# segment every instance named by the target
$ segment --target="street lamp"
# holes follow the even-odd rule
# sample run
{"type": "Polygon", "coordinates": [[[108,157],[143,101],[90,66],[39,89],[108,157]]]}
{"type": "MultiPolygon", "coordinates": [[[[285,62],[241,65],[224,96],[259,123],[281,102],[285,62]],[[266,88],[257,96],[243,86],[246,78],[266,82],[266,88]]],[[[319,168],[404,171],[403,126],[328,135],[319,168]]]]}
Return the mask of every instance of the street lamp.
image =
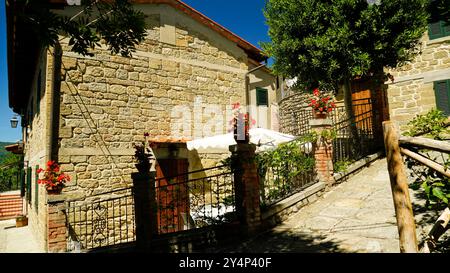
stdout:
{"type": "Polygon", "coordinates": [[[17,128],[18,122],[17,115],[14,115],[12,119],[10,121],[12,129],[13,128],[17,128]]]}

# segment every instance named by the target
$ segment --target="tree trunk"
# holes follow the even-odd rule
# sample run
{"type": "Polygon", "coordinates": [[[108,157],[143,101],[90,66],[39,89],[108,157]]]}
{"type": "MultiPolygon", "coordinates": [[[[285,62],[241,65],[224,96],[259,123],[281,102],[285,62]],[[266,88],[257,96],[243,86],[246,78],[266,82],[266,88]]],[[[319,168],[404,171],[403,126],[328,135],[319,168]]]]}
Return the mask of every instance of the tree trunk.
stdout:
{"type": "Polygon", "coordinates": [[[358,147],[360,147],[359,135],[357,130],[355,117],[353,109],[352,94],[351,80],[347,79],[348,80],[345,80],[341,87],[343,91],[344,98],[344,102],[346,113],[348,120],[349,123],[351,136],[350,136],[352,151],[352,155],[354,155],[358,154],[360,150],[358,147]]]}

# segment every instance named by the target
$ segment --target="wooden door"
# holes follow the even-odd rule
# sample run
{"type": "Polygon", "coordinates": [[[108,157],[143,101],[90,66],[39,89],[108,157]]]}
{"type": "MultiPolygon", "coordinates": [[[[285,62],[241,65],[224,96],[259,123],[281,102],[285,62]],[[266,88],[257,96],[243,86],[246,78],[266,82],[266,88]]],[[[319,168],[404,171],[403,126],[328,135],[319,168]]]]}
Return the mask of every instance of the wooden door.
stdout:
{"type": "Polygon", "coordinates": [[[160,234],[163,233],[175,232],[180,230],[184,230],[184,224],[183,217],[189,214],[189,196],[187,184],[188,174],[188,163],[187,159],[158,159],[156,167],[156,186],[157,206],[158,228],[160,234]]]}

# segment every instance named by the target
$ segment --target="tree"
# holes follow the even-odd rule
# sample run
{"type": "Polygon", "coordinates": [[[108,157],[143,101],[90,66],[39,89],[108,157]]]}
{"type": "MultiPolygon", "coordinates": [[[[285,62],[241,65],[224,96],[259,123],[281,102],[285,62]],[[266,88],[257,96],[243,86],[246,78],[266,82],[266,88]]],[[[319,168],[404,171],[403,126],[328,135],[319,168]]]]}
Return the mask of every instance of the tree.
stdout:
{"type": "Polygon", "coordinates": [[[275,62],[273,68],[276,73],[289,77],[297,77],[302,88],[311,90],[316,87],[323,89],[343,90],[347,113],[351,121],[354,117],[351,104],[351,80],[357,77],[375,77],[384,82],[383,68],[394,68],[412,60],[419,51],[419,41],[426,29],[428,16],[427,9],[427,0],[385,0],[375,1],[357,0],[330,0],[326,1],[306,0],[267,0],[264,13],[267,20],[271,42],[262,45],[268,55],[274,57],[275,62]]]}
{"type": "Polygon", "coordinates": [[[0,192],[18,189],[20,186],[19,175],[20,169],[21,157],[15,154],[8,153],[1,159],[0,166],[0,192]]]}
{"type": "Polygon", "coordinates": [[[43,47],[54,46],[59,42],[59,35],[63,35],[70,38],[69,44],[71,46],[71,51],[84,55],[92,56],[93,55],[89,50],[99,46],[102,39],[105,42],[112,54],[120,54],[124,56],[130,56],[135,49],[135,46],[144,40],[145,36],[145,15],[141,12],[134,9],[129,0],[116,0],[112,1],[100,0],[85,0],[81,1],[82,10],[74,16],[70,17],[58,14],[52,11],[50,1],[34,0],[18,0],[16,4],[17,15],[18,20],[30,27],[39,39],[43,47]]]}

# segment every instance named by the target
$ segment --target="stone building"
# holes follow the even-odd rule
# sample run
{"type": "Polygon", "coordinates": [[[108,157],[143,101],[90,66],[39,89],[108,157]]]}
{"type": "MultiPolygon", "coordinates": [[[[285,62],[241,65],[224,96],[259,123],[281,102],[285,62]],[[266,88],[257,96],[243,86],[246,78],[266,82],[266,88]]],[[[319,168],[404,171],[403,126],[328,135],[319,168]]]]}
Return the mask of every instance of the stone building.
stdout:
{"type": "MultiPolygon", "coordinates": [[[[136,1],[135,7],[147,15],[147,35],[131,58],[111,55],[105,46],[95,49],[93,57],[84,57],[70,51],[67,38],[61,37],[60,48],[36,48],[38,38],[27,32],[26,26],[15,24],[14,1],[7,1],[9,66],[9,104],[22,118],[25,168],[28,197],[27,208],[29,223],[41,245],[47,246],[47,194],[44,188],[37,185],[37,168],[45,168],[46,161],[53,159],[60,163],[62,170],[71,176],[71,182],[63,189],[64,197],[71,199],[83,199],[91,195],[129,186],[131,182],[131,173],[136,171],[134,159],[134,144],[144,141],[144,133],[149,132],[154,154],[157,159],[160,172],[180,173],[214,166],[227,154],[200,154],[186,150],[186,140],[226,133],[231,117],[231,104],[235,102],[245,103],[246,91],[250,96],[251,114],[260,128],[277,129],[277,80],[263,64],[266,58],[259,49],[180,1],[176,0],[136,1]]],[[[71,16],[79,11],[79,7],[67,6],[63,0],[49,1],[60,7],[58,12],[71,16]]]]}
{"type": "Polygon", "coordinates": [[[399,125],[401,129],[405,129],[407,122],[419,114],[423,114],[434,108],[440,109],[450,116],[450,27],[445,25],[444,21],[437,18],[429,25],[429,29],[423,36],[421,40],[421,54],[416,57],[412,62],[390,72],[394,76],[394,81],[387,81],[388,87],[387,92],[388,98],[390,119],[394,121],[399,125]]]}

